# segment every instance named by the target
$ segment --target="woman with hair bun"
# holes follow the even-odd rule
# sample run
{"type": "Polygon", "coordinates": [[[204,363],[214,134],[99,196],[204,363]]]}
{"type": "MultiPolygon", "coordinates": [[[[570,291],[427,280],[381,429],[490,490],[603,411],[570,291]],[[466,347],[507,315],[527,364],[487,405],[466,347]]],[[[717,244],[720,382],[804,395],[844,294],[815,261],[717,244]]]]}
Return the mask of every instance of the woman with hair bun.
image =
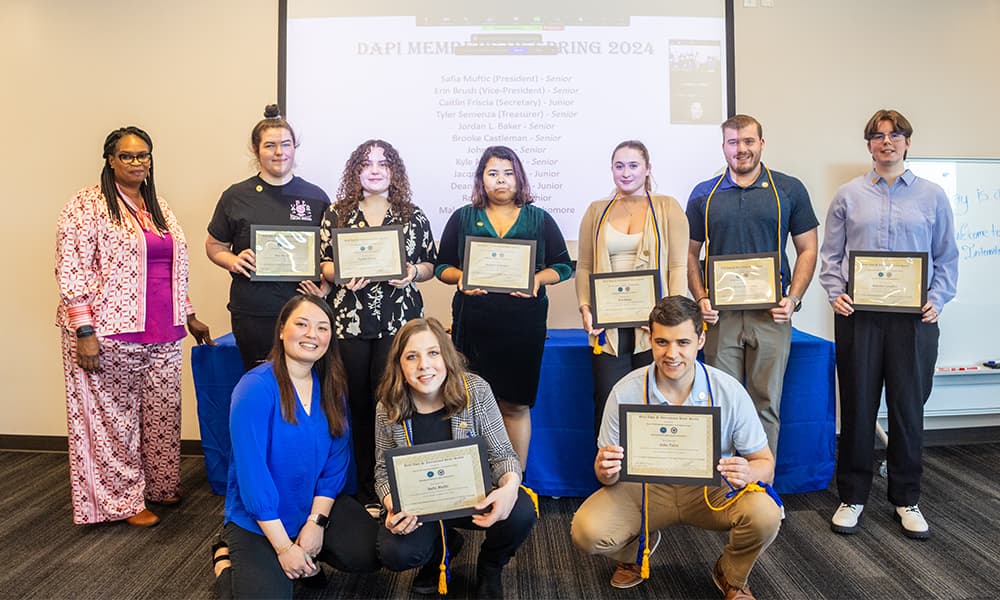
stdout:
{"type": "Polygon", "coordinates": [[[60,294],[57,321],[62,330],[62,352],[67,395],[67,420],[74,523],[85,524],[122,520],[132,525],[148,527],[158,524],[159,518],[146,507],[146,501],[173,505],[181,501],[180,479],[181,363],[185,323],[198,343],[213,344],[208,327],[197,319],[188,296],[188,251],[183,231],[164,200],[156,196],[151,138],[144,130],[132,126],[116,129],[107,136],[103,150],[104,164],[100,184],[80,191],[63,208],[58,221],[56,276],[60,294]]]}
{"type": "Polygon", "coordinates": [[[251,133],[251,148],[260,169],[256,175],[231,186],[222,194],[208,227],[206,254],[212,262],[230,272],[232,278],[228,308],[231,314],[232,331],[246,370],[263,361],[271,348],[271,340],[277,316],[286,302],[300,292],[325,295],[325,291],[312,281],[294,282],[251,281],[250,276],[256,270],[255,256],[250,237],[251,225],[286,226],[319,226],[324,211],[329,204],[329,198],[322,189],[293,174],[294,160],[297,145],[295,133],[291,126],[281,115],[277,105],[272,104],[265,107],[264,118],[256,124],[251,133]]]}

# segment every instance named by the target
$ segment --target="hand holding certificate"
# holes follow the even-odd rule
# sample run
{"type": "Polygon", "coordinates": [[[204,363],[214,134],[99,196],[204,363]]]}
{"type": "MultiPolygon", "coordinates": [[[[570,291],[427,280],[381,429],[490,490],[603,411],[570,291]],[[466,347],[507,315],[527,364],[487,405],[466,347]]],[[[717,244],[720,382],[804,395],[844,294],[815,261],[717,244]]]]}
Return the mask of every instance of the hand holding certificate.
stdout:
{"type": "Polygon", "coordinates": [[[858,310],[910,313],[920,313],[927,300],[927,253],[885,252],[870,252],[850,251],[849,256],[848,295],[852,298],[854,308],[858,310]]]}
{"type": "Polygon", "coordinates": [[[534,293],[534,282],[537,241],[486,237],[466,236],[465,241],[464,257],[462,271],[462,285],[465,290],[480,289],[489,292],[520,292],[530,295],[534,293]]]}
{"type": "Polygon", "coordinates": [[[290,226],[276,227],[260,225],[251,225],[251,244],[255,254],[256,270],[250,274],[251,281],[300,281],[306,279],[317,279],[319,275],[319,228],[307,226],[290,226]]]}
{"type": "Polygon", "coordinates": [[[417,515],[420,523],[471,515],[484,511],[474,508],[483,502],[491,488],[490,481],[491,473],[488,461],[485,441],[479,437],[417,445],[413,447],[386,449],[385,456],[392,501],[396,511],[417,515]]]}
{"type": "Polygon", "coordinates": [[[718,485],[721,479],[716,468],[721,455],[720,422],[721,410],[717,407],[704,407],[661,405],[623,405],[619,406],[620,442],[625,454],[622,464],[620,480],[652,483],[697,485],[718,485]]]}
{"type": "Polygon", "coordinates": [[[640,327],[648,323],[649,315],[656,302],[660,297],[660,281],[659,272],[655,270],[592,274],[590,279],[591,301],[593,308],[593,328],[607,328],[640,327]]]}
{"type": "Polygon", "coordinates": [[[355,278],[373,281],[386,281],[403,278],[406,274],[406,264],[402,225],[391,226],[333,229],[331,233],[334,261],[334,283],[343,284],[355,278]]]}
{"type": "Polygon", "coordinates": [[[717,310],[767,309],[777,306],[780,300],[780,260],[777,252],[767,253],[734,255],[708,256],[708,271],[709,279],[706,283],[712,307],[717,310]]]}

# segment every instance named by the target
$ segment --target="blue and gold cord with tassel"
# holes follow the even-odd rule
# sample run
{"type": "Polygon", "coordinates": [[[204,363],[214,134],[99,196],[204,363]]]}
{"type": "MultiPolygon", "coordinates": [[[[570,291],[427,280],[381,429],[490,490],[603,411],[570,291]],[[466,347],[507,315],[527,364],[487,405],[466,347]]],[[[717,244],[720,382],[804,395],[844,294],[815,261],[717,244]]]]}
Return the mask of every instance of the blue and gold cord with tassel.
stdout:
{"type": "MultiPolygon", "coordinates": [[[[655,255],[656,259],[655,268],[660,273],[660,249],[661,243],[658,222],[649,192],[647,189],[646,194],[648,206],[648,213],[653,223],[653,228],[656,235],[656,240],[655,255]]],[[[617,200],[619,195],[617,191],[614,196],[605,208],[598,220],[598,225],[596,230],[594,244],[595,248],[598,246],[600,233],[602,231],[611,208],[617,200]]],[[[607,342],[606,332],[602,331],[595,339],[592,349],[593,355],[599,355],[603,354],[603,347],[607,342]]],[[[665,282],[662,281],[662,272],[657,276],[661,278],[661,290],[668,289],[665,282]]]]}

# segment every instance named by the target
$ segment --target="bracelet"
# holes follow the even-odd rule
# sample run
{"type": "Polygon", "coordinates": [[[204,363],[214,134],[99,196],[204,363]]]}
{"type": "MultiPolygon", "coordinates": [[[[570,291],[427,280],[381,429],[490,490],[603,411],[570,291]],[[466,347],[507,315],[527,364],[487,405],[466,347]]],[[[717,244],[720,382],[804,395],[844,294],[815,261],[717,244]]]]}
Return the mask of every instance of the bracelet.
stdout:
{"type": "Polygon", "coordinates": [[[282,554],[288,550],[293,546],[296,544],[293,542],[289,542],[288,544],[280,549],[276,550],[276,555],[280,556],[282,554]]]}
{"type": "Polygon", "coordinates": [[[700,304],[701,301],[705,300],[710,299],[709,296],[703,296],[696,301],[696,303],[700,304]]]}

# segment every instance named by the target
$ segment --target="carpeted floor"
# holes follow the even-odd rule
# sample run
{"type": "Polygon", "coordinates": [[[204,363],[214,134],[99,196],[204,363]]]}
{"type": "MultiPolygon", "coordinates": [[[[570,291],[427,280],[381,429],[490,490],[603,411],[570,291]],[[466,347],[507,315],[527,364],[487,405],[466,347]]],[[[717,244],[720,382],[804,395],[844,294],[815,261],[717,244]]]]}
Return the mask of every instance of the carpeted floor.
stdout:
{"type": "MultiPolygon", "coordinates": [[[[1000,596],[1000,443],[926,448],[922,510],[933,528],[933,538],[925,543],[903,538],[885,499],[885,481],[878,477],[863,520],[864,531],[852,537],[831,534],[827,522],[838,502],[832,490],[785,497],[787,517],[776,542],[767,550],[752,574],[751,587],[759,599],[869,598],[876,599],[915,598],[966,599],[1000,596]]],[[[200,457],[185,457],[182,462],[185,501],[178,507],[154,507],[163,522],[153,529],[137,529],[121,523],[82,527],[72,525],[65,454],[0,452],[0,598],[212,598],[209,542],[222,525],[223,499],[210,493],[200,457]]],[[[580,499],[542,499],[542,517],[528,541],[503,573],[507,598],[721,598],[710,578],[710,569],[725,542],[725,535],[682,527],[664,530],[662,544],[652,559],[652,579],[631,590],[614,590],[607,584],[613,566],[603,558],[583,556],[572,547],[567,530],[580,499]]],[[[411,598],[409,588],[414,572],[348,576],[328,571],[330,582],[324,590],[299,590],[297,598],[411,598]]],[[[469,533],[465,551],[456,559],[450,598],[470,598],[479,534],[469,533]]]]}

